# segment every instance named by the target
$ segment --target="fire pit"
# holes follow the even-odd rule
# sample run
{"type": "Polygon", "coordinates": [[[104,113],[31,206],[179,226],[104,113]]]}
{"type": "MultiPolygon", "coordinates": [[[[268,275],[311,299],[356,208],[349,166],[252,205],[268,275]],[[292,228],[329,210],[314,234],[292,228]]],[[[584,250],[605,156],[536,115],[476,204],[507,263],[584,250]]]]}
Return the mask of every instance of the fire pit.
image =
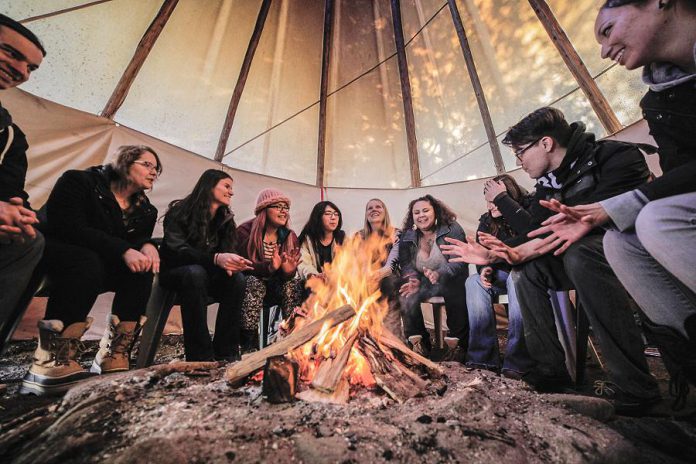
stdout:
{"type": "Polygon", "coordinates": [[[231,385],[238,385],[263,367],[264,393],[271,402],[289,401],[296,397],[304,400],[343,403],[349,400],[351,390],[379,388],[396,401],[400,402],[427,391],[433,380],[442,379],[444,374],[439,366],[409,349],[398,337],[387,330],[382,323],[388,309],[386,300],[380,293],[378,282],[373,278],[385,256],[386,242],[377,236],[366,240],[357,237],[347,240],[337,251],[332,263],[325,265],[323,278],[312,279],[309,284],[312,293],[300,310],[284,323],[287,335],[281,340],[263,350],[251,354],[227,369],[226,378],[231,385]]]}

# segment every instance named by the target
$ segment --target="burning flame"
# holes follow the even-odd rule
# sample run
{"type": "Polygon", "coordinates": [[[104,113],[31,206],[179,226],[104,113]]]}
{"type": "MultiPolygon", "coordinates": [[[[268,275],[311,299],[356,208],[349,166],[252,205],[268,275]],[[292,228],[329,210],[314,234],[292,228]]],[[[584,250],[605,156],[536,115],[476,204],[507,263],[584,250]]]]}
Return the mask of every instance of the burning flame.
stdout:
{"type": "MultiPolygon", "coordinates": [[[[378,340],[382,330],[382,321],[388,310],[388,306],[379,289],[379,276],[378,272],[386,258],[389,239],[373,235],[365,241],[358,236],[346,239],[342,246],[338,246],[332,262],[325,265],[322,278],[311,278],[307,285],[313,291],[301,308],[306,316],[295,320],[294,330],[323,316],[329,311],[348,304],[357,310],[355,317],[332,328],[325,324],[315,339],[289,354],[300,364],[300,374],[303,380],[310,382],[313,378],[317,368],[323,360],[335,358],[348,341],[356,334],[368,333],[378,340]]],[[[375,383],[366,358],[353,346],[344,372],[351,384],[372,387],[375,383]]]]}

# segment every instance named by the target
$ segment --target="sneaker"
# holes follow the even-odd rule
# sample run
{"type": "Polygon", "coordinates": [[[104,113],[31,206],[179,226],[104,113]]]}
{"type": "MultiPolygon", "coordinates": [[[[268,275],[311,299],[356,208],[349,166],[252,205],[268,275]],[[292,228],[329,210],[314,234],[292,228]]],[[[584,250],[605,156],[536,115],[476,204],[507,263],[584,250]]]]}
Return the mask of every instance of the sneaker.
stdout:
{"type": "Polygon", "coordinates": [[[662,400],[660,394],[650,397],[639,397],[624,391],[612,382],[599,380],[594,382],[594,395],[607,400],[611,402],[614,407],[616,414],[627,416],[639,416],[646,415],[650,410],[654,406],[662,400]]]}
{"type": "Polygon", "coordinates": [[[542,393],[563,393],[574,386],[572,379],[567,372],[550,375],[545,374],[535,371],[531,371],[522,375],[522,380],[531,386],[535,391],[542,393]]]}

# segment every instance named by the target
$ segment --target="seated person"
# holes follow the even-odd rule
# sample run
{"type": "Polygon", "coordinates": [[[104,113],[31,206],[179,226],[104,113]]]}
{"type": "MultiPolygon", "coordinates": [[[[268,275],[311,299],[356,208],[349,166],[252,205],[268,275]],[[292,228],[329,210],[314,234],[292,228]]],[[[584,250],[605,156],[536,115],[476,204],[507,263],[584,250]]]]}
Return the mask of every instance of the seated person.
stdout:
{"type": "Polygon", "coordinates": [[[380,263],[380,267],[375,278],[379,283],[381,294],[387,298],[389,309],[383,320],[383,325],[399,338],[404,338],[398,294],[400,278],[393,272],[398,266],[398,245],[400,230],[391,224],[390,216],[386,206],[382,200],[375,198],[368,201],[365,208],[364,227],[357,233],[364,242],[376,237],[385,242],[384,258],[380,263]]]}
{"type": "Polygon", "coordinates": [[[662,176],[625,193],[594,203],[567,208],[557,203],[545,204],[563,215],[541,229],[540,233],[552,232],[568,247],[599,225],[608,223],[613,227],[604,235],[604,248],[609,264],[644,313],[643,327],[651,341],[659,346],[673,385],[669,390],[677,396],[675,407],[683,403],[688,392],[688,382],[696,386],[696,273],[694,269],[696,242],[696,125],[696,58],[693,51],[696,41],[696,2],[688,0],[609,0],[600,8],[595,25],[596,37],[601,46],[602,57],[611,59],[630,70],[643,66],[643,81],[650,87],[640,104],[652,135],[657,143],[662,176]],[[643,43],[651,43],[651,48],[642,47],[643,43]]]}
{"type": "Polygon", "coordinates": [[[450,337],[456,338],[460,356],[466,352],[469,336],[468,316],[466,304],[465,283],[467,276],[467,265],[460,263],[449,263],[438,247],[445,244],[445,237],[464,241],[465,237],[463,229],[456,221],[456,216],[445,204],[430,195],[426,195],[410,202],[404,222],[402,235],[399,244],[399,262],[402,278],[406,282],[400,287],[402,317],[406,336],[416,352],[427,353],[431,348],[430,338],[426,330],[419,303],[433,296],[443,296],[445,303],[450,337]]]}
{"type": "MultiPolygon", "coordinates": [[[[28,163],[26,153],[28,146],[26,138],[21,130],[12,120],[10,113],[0,105],[0,335],[0,353],[5,341],[4,337],[9,335],[17,315],[15,311],[37,265],[41,258],[44,247],[44,237],[34,227],[38,222],[36,215],[31,209],[25,189],[25,181],[28,163]]],[[[16,87],[29,79],[31,73],[39,67],[46,53],[38,38],[23,25],[6,16],[0,14],[0,62],[6,75],[0,78],[0,91],[16,87]]]]}
{"type": "Polygon", "coordinates": [[[335,204],[329,201],[323,201],[316,204],[312,210],[308,221],[302,230],[299,239],[301,254],[301,261],[298,265],[297,270],[299,277],[306,281],[312,278],[323,279],[323,265],[331,262],[334,256],[336,247],[342,245],[345,237],[345,232],[341,230],[342,224],[341,212],[335,204]]]}
{"type": "MultiPolygon", "coordinates": [[[[467,307],[469,312],[470,334],[467,356],[467,365],[496,371],[500,371],[500,358],[496,328],[496,320],[493,308],[493,297],[503,294],[508,294],[508,334],[504,360],[501,373],[507,377],[518,379],[531,368],[532,362],[525,345],[523,322],[518,300],[510,273],[511,267],[505,261],[477,267],[478,273],[470,276],[466,282],[467,307]]],[[[507,195],[507,202],[517,204],[516,210],[524,210],[524,205],[528,204],[529,196],[526,190],[522,187],[510,175],[500,175],[487,182],[485,194],[487,199],[502,195],[507,195]]],[[[480,217],[478,230],[490,234],[504,242],[517,235],[493,202],[487,200],[488,212],[480,217]]]]}
{"type": "MultiPolygon", "coordinates": [[[[523,317],[526,345],[537,366],[524,379],[540,391],[561,391],[573,383],[565,367],[565,353],[558,338],[548,290],[576,290],[579,304],[587,315],[607,365],[610,385],[603,381],[596,391],[614,402],[617,413],[635,415],[660,400],[657,383],[650,373],[643,352],[642,336],[635,322],[628,295],[608,264],[602,248],[603,230],[597,229],[561,253],[551,253],[561,242],[553,237],[532,240],[511,249],[490,235],[482,242],[488,249],[474,243],[457,242],[443,249],[445,253],[460,256],[454,260],[487,265],[502,257],[519,266],[513,270],[513,278],[523,317]]],[[[536,181],[535,203],[530,210],[535,224],[539,224],[551,214],[536,201],[555,198],[574,205],[596,202],[632,189],[646,181],[650,172],[642,154],[636,145],[612,140],[595,141],[594,135],[585,131],[584,123],[578,122],[569,125],[559,110],[547,107],[539,109],[528,115],[510,129],[503,142],[513,148],[519,164],[536,181]]]]}
{"type": "Polygon", "coordinates": [[[302,289],[301,281],[295,276],[300,259],[300,252],[297,235],[289,227],[290,198],[278,189],[266,188],[259,193],[254,211],[255,218],[240,225],[237,230],[239,244],[237,248],[242,256],[250,260],[252,269],[246,272],[247,276],[246,294],[244,299],[242,318],[242,342],[245,347],[258,346],[254,341],[258,333],[260,315],[264,305],[279,304],[284,317],[288,317],[294,308],[300,304],[302,289]]]}
{"type": "Polygon", "coordinates": [[[150,242],[158,212],[145,195],[162,172],[162,165],[154,150],[145,146],[122,146],[118,150],[113,164],[93,167],[83,171],[69,170],[59,178],[46,203],[47,222],[44,226],[46,249],[42,263],[51,285],[45,319],[39,322],[39,343],[30,369],[23,381],[21,392],[38,394],[63,392],[78,380],[89,375],[77,362],[79,340],[92,323],[88,315],[99,293],[115,291],[111,314],[108,315],[107,327],[91,369],[94,374],[128,370],[130,351],[145,319],[143,315],[150,294],[154,272],[159,272],[159,255],[156,247],[150,242]]]}
{"type": "Polygon", "coordinates": [[[251,270],[250,261],[234,253],[236,245],[236,226],[233,215],[229,207],[233,193],[233,180],[225,171],[210,168],[203,173],[190,194],[183,199],[173,201],[164,217],[164,239],[161,250],[162,262],[161,285],[176,291],[180,300],[184,333],[184,346],[187,361],[235,361],[240,359],[239,349],[241,321],[241,310],[245,287],[245,278],[241,271],[251,270]],[[217,314],[214,337],[211,344],[206,315],[209,295],[220,302],[217,314]]]}

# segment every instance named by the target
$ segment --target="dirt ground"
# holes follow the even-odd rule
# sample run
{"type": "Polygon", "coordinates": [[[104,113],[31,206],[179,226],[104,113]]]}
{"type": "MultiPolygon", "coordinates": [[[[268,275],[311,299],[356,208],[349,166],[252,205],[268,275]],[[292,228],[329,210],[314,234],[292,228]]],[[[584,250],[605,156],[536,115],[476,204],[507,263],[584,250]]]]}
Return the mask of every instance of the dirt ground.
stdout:
{"type": "MultiPolygon", "coordinates": [[[[259,384],[250,383],[235,389],[224,383],[224,367],[192,372],[168,372],[166,363],[183,355],[181,336],[164,337],[156,362],[161,364],[148,369],[90,379],[58,399],[21,396],[16,393],[35,346],[33,342],[15,342],[0,360],[0,383],[7,385],[0,399],[0,455],[4,462],[33,463],[105,462],[128,463],[255,462],[353,463],[376,462],[520,462],[614,462],[619,463],[692,462],[696,452],[696,422],[693,418],[655,417],[633,418],[614,416],[611,407],[604,401],[566,395],[538,395],[519,381],[505,379],[487,371],[470,370],[457,363],[443,363],[447,376],[444,389],[433,388],[426,394],[398,405],[380,391],[356,391],[347,406],[300,402],[273,406],[262,398],[259,384]]],[[[666,375],[658,358],[649,358],[653,371],[666,389],[666,375]]],[[[589,382],[603,375],[597,365],[588,365],[589,382]]],[[[90,342],[82,359],[91,360],[96,349],[96,342],[90,342]]],[[[655,412],[669,413],[667,402],[655,412]]],[[[692,412],[696,403],[693,392],[689,400],[692,412]]]]}

